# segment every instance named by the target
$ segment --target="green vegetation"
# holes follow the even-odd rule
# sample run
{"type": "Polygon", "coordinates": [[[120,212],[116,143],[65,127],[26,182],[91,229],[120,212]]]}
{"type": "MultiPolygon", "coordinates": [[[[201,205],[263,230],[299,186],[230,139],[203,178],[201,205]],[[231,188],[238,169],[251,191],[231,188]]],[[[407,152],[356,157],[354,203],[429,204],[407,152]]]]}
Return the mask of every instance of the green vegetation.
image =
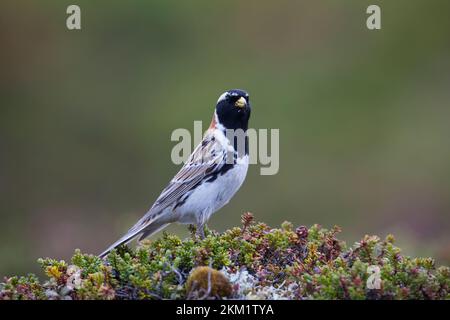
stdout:
{"type": "MultiPolygon", "coordinates": [[[[0,100],[0,283],[4,276],[31,272],[41,275],[36,259],[43,256],[70,258],[74,248],[93,253],[141,217],[180,167],[170,161],[172,149],[179,141],[170,141],[174,129],[187,129],[193,136],[194,122],[201,120],[204,131],[209,126],[217,97],[226,89],[243,88],[250,93],[253,110],[249,126],[255,129],[280,130],[280,172],[273,176],[259,176],[259,168],[265,163],[250,166],[246,180],[239,192],[225,208],[213,216],[214,228],[222,231],[238,225],[236,212],[252,209],[260,220],[274,227],[285,220],[310,226],[314,223],[339,224],[345,231],[338,236],[350,245],[366,233],[385,234],[394,233],[401,248],[413,256],[432,256],[438,263],[450,266],[450,124],[450,18],[450,0],[428,0],[364,1],[360,0],[282,1],[139,0],[123,1],[0,0],[1,37],[0,100]],[[65,25],[66,9],[69,4],[78,4],[82,11],[82,31],[68,31],[65,25]],[[382,30],[371,31],[366,28],[367,5],[379,3],[382,9],[382,30]]],[[[170,226],[169,232],[185,237],[185,227],[170,226]]]]}
{"type": "Polygon", "coordinates": [[[412,258],[404,256],[394,244],[393,235],[383,240],[375,236],[365,236],[362,240],[347,248],[345,243],[335,238],[340,231],[339,226],[327,231],[316,224],[310,228],[302,227],[294,228],[291,223],[284,222],[279,229],[273,229],[263,223],[254,223],[252,214],[248,213],[242,216],[242,227],[236,227],[221,234],[206,229],[206,238],[202,240],[193,236],[184,240],[166,233],[157,241],[145,241],[134,251],[125,246],[113,251],[105,260],[76,251],[70,263],[47,258],[38,260],[49,279],[42,283],[33,275],[6,278],[0,285],[0,299],[196,299],[219,298],[252,299],[449,299],[450,269],[446,267],[436,267],[432,258],[412,258]],[[381,281],[378,289],[368,289],[368,280],[372,268],[378,269],[381,281]]]}

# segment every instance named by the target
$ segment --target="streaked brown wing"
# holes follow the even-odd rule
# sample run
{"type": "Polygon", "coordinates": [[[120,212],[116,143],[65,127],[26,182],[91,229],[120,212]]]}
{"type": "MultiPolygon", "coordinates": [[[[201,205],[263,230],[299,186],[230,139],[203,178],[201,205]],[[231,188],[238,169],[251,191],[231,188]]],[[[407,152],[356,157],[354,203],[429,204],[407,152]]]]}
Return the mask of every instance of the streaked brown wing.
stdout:
{"type": "Polygon", "coordinates": [[[126,243],[132,239],[138,234],[143,233],[143,237],[147,236],[149,232],[151,233],[164,227],[167,223],[157,224],[158,217],[162,212],[189,191],[206,176],[213,174],[222,168],[225,164],[226,151],[222,147],[211,134],[205,136],[202,142],[193,152],[186,163],[163,191],[149,211],[132,227],[128,231],[124,236],[117,241],[100,255],[105,256],[111,249],[121,244],[126,243]],[[150,228],[154,225],[154,229],[150,228]]]}
{"type": "Polygon", "coordinates": [[[188,160],[163,191],[152,208],[152,211],[159,211],[169,206],[192,188],[206,176],[214,172],[221,167],[224,157],[224,152],[220,144],[211,136],[207,136],[197,147],[191,155],[188,160]]]}
{"type": "Polygon", "coordinates": [[[214,173],[223,166],[226,153],[220,143],[211,135],[206,135],[202,142],[198,145],[184,165],[171,181],[167,187],[162,192],[152,207],[147,213],[136,225],[142,225],[156,218],[163,210],[171,205],[189,191],[196,185],[206,176],[214,173]]]}

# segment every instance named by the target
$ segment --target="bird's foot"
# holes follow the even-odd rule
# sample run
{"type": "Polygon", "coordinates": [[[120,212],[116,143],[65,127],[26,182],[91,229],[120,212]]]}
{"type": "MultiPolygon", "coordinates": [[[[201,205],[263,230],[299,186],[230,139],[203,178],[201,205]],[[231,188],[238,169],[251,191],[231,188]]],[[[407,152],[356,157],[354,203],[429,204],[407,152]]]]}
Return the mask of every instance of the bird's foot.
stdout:
{"type": "Polygon", "coordinates": [[[198,224],[199,225],[190,224],[188,227],[188,229],[190,233],[192,238],[196,241],[205,239],[205,233],[206,225],[202,225],[198,224]]]}
{"type": "Polygon", "coordinates": [[[193,224],[189,224],[188,227],[188,229],[191,235],[192,239],[196,240],[195,239],[197,234],[197,229],[195,225],[193,224]]]}
{"type": "Polygon", "coordinates": [[[205,239],[205,225],[197,225],[197,235],[200,239],[201,240],[205,239]]]}

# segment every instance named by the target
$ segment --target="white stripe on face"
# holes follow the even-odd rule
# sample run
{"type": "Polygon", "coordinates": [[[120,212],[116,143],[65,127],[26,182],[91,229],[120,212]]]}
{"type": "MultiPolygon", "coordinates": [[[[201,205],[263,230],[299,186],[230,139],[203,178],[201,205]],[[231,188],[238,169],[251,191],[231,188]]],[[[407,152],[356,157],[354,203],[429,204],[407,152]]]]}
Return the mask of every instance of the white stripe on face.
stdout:
{"type": "Polygon", "coordinates": [[[218,103],[222,101],[226,100],[226,99],[229,94],[230,93],[226,92],[222,94],[219,98],[217,102],[218,103]]]}

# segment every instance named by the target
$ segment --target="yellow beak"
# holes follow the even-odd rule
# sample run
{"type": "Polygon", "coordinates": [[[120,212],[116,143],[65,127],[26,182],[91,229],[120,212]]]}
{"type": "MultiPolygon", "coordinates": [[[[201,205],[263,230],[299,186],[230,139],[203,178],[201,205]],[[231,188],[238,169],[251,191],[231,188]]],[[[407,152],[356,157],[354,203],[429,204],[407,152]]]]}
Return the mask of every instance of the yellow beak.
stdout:
{"type": "Polygon", "coordinates": [[[247,103],[244,97],[240,97],[235,103],[235,106],[241,108],[245,107],[247,103]]]}

